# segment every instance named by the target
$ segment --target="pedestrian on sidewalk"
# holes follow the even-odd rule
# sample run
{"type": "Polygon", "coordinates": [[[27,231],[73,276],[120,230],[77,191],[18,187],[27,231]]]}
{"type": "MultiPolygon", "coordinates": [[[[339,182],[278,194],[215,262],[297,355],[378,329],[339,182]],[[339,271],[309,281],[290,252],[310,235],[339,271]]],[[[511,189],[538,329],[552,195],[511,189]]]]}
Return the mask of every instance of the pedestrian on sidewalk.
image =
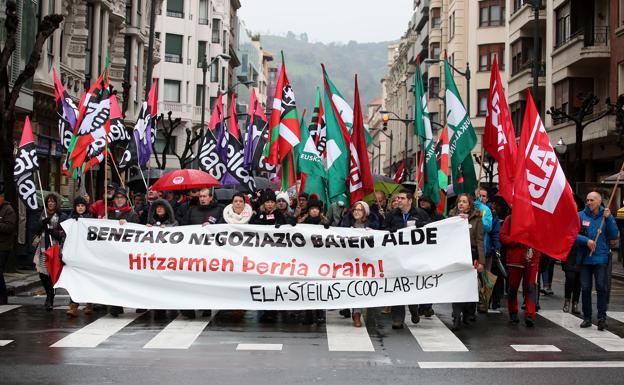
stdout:
{"type": "Polygon", "coordinates": [[[537,285],[537,278],[541,256],[541,253],[517,241],[511,237],[511,222],[512,218],[510,214],[503,223],[500,233],[500,240],[502,244],[506,246],[506,255],[508,278],[508,307],[510,322],[515,323],[519,323],[518,312],[518,304],[517,295],[520,284],[522,281],[525,307],[524,319],[526,327],[533,327],[536,319],[537,285]]]}
{"type": "MultiPolygon", "coordinates": [[[[76,221],[81,218],[93,218],[94,216],[87,209],[88,204],[85,198],[79,196],[74,199],[72,213],[70,214],[70,218],[76,220],[76,221]]],[[[79,304],[73,301],[71,297],[70,298],[69,308],[66,312],[66,316],[74,318],[80,314],[78,310],[79,304]]],[[[87,303],[83,311],[85,315],[89,315],[93,314],[93,304],[87,303]]]]}
{"type": "Polygon", "coordinates": [[[44,200],[44,208],[40,215],[41,225],[35,240],[37,244],[33,262],[34,262],[41,281],[46,293],[45,309],[50,312],[53,308],[55,292],[46,264],[46,259],[45,250],[57,244],[62,243],[65,235],[60,224],[67,218],[60,210],[59,197],[54,193],[49,193],[44,200]]]}
{"type": "Polygon", "coordinates": [[[563,312],[570,312],[576,315],[580,314],[579,307],[578,308],[581,289],[581,282],[580,275],[581,267],[577,262],[577,250],[578,246],[574,245],[570,251],[566,260],[562,262],[562,269],[565,273],[564,296],[564,303],[562,308],[563,312]]]}
{"type": "Polygon", "coordinates": [[[608,264],[610,251],[609,242],[618,238],[619,234],[615,220],[611,214],[609,209],[602,206],[602,197],[597,191],[591,191],[586,198],[586,208],[578,213],[581,227],[575,243],[578,247],[577,252],[577,261],[581,266],[581,284],[583,321],[579,327],[584,328],[592,326],[592,280],[595,280],[597,296],[597,306],[598,330],[605,330],[606,326],[607,296],[608,264]],[[599,234],[598,231],[604,217],[604,224],[599,234]]]}
{"type": "MultiPolygon", "coordinates": [[[[414,207],[413,204],[412,194],[408,189],[403,189],[395,196],[397,203],[397,207],[386,213],[385,229],[389,231],[394,232],[400,229],[410,226],[422,227],[431,221],[428,214],[423,209],[414,207]]],[[[391,306],[392,322],[392,329],[400,329],[404,328],[405,310],[405,305],[391,306]]],[[[418,305],[407,305],[411,314],[411,319],[412,323],[417,324],[420,320],[418,305]]]]}
{"type": "Polygon", "coordinates": [[[6,305],[8,302],[8,295],[5,280],[3,274],[8,258],[13,246],[14,237],[16,232],[17,224],[16,215],[14,210],[10,204],[4,200],[4,193],[0,193],[0,305],[6,305]]]}
{"type": "MultiPolygon", "coordinates": [[[[449,216],[459,216],[469,221],[470,229],[470,240],[472,259],[479,273],[483,272],[485,268],[484,229],[482,216],[482,212],[475,207],[473,199],[467,194],[460,194],[457,199],[457,205],[449,212],[449,216]]],[[[472,302],[467,302],[463,303],[452,303],[452,310],[453,324],[451,330],[455,331],[459,330],[462,320],[464,324],[476,321],[476,303],[472,302]]]]}

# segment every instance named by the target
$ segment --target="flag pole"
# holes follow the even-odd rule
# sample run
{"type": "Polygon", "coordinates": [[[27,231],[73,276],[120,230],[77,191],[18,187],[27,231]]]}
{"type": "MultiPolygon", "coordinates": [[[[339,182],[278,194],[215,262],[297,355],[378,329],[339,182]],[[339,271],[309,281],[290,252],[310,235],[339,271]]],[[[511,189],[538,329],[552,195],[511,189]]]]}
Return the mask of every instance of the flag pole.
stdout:
{"type": "MultiPolygon", "coordinates": [[[[42,199],[43,208],[43,212],[45,215],[46,219],[48,218],[47,207],[45,200],[45,198],[43,192],[43,187],[40,176],[40,172],[38,168],[36,172],[39,185],[39,189],[42,199]]],[[[50,241],[50,245],[52,245],[53,241],[52,237],[53,236],[49,235],[50,241]]],[[[58,206],[56,210],[60,210],[60,201],[58,206]]]]}
{"type": "Polygon", "coordinates": [[[480,164],[478,181],[477,182],[477,191],[481,190],[480,189],[482,174],[483,167],[485,154],[484,139],[484,135],[482,135],[481,150],[480,164]]]}
{"type": "MultiPolygon", "coordinates": [[[[615,184],[614,185],[607,205],[606,208],[610,207],[614,198],[615,193],[620,181],[622,174],[624,174],[624,161],[618,173],[615,184]]],[[[603,214],[601,221],[597,234],[593,242],[597,242],[599,237],[600,236],[605,222],[605,218],[603,214]]],[[[591,256],[593,253],[592,251],[589,255],[591,256]]]]}

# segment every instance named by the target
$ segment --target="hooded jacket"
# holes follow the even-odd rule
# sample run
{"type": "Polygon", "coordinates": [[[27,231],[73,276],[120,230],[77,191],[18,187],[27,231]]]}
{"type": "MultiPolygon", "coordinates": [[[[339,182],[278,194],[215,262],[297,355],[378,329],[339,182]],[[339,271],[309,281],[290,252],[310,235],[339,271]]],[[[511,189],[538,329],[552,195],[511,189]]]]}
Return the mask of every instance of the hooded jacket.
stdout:
{"type": "Polygon", "coordinates": [[[163,225],[166,227],[175,226],[179,225],[175,217],[174,211],[168,201],[164,199],[157,199],[150,203],[147,215],[146,225],[147,224],[155,226],[159,226],[163,225]],[[161,204],[165,209],[165,214],[162,218],[156,214],[156,207],[161,204]]]}
{"type": "Polygon", "coordinates": [[[596,243],[596,249],[590,257],[590,252],[587,246],[587,241],[596,239],[596,235],[600,226],[601,221],[604,214],[604,209],[601,205],[597,214],[593,215],[588,207],[579,212],[579,217],[581,228],[580,232],[576,239],[575,244],[578,246],[577,251],[577,263],[590,265],[599,264],[607,264],[610,251],[608,241],[618,238],[619,234],[616,222],[612,215],[606,218],[601,232],[596,243]]]}

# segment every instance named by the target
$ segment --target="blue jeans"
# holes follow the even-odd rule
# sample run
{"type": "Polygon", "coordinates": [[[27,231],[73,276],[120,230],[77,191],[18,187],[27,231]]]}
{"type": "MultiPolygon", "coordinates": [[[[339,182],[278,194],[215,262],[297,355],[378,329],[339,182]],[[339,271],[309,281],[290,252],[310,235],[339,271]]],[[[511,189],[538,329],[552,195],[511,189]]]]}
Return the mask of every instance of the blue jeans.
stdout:
{"type": "Polygon", "coordinates": [[[606,320],[607,302],[607,264],[596,264],[590,265],[581,265],[580,279],[581,277],[582,304],[583,319],[591,321],[592,315],[592,279],[595,279],[595,286],[597,294],[597,302],[598,320],[606,320]]]}

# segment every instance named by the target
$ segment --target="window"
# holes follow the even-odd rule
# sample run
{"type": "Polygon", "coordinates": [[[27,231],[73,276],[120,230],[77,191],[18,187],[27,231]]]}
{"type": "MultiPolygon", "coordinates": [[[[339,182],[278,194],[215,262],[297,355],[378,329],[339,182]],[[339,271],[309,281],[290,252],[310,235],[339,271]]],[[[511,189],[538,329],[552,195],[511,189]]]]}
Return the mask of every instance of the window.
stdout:
{"type": "MultiPolygon", "coordinates": [[[[511,44],[512,62],[512,76],[531,67],[533,63],[534,59],[534,49],[533,38],[525,37],[517,40],[511,44]]],[[[540,44],[539,50],[541,51],[541,39],[540,44]]],[[[540,58],[538,55],[538,61],[540,58]]]]}
{"type": "Polygon", "coordinates": [[[205,57],[206,53],[207,42],[205,41],[198,41],[197,65],[198,69],[199,68],[203,67],[202,66],[203,61],[205,57]]]}
{"type": "Polygon", "coordinates": [[[223,44],[223,53],[226,54],[227,52],[227,36],[227,32],[225,29],[223,32],[222,46],[223,44]]]}
{"type": "Polygon", "coordinates": [[[498,64],[500,69],[504,71],[504,52],[505,46],[503,42],[499,44],[493,44],[479,45],[479,71],[490,71],[495,56],[498,56],[498,64]]]}
{"type": "Polygon", "coordinates": [[[215,107],[217,102],[217,97],[210,97],[210,109],[211,111],[214,110],[215,107]]]}
{"type": "Polygon", "coordinates": [[[184,18],[184,0],[167,0],[167,10],[166,12],[167,16],[171,17],[180,18],[184,18]]]}
{"type": "Polygon", "coordinates": [[[556,10],[555,41],[555,48],[559,47],[568,42],[571,36],[570,4],[569,2],[556,10]]]}
{"type": "Polygon", "coordinates": [[[207,25],[209,24],[208,13],[208,5],[209,1],[207,0],[200,0],[199,3],[199,14],[198,23],[203,25],[207,25]]]}
{"type": "Polygon", "coordinates": [[[210,82],[215,83],[219,82],[219,75],[218,70],[219,72],[218,60],[214,62],[213,62],[210,69],[210,82]]]}
{"type": "Polygon", "coordinates": [[[488,99],[489,89],[479,89],[477,95],[478,103],[478,107],[477,116],[486,116],[487,114],[487,109],[488,99]]]}
{"type": "Polygon", "coordinates": [[[504,25],[505,17],[505,0],[488,0],[484,1],[479,1],[479,13],[480,27],[500,26],[504,25]]]}
{"type": "Polygon", "coordinates": [[[220,42],[221,23],[221,19],[213,19],[212,24],[212,43],[219,44],[220,42]]]}
{"type": "Polygon", "coordinates": [[[439,8],[432,8],[431,11],[431,19],[430,17],[431,23],[431,27],[434,28],[440,28],[441,26],[441,9],[439,8]]]}
{"type": "Polygon", "coordinates": [[[449,17],[449,41],[454,37],[455,31],[455,11],[453,11],[451,15],[449,17]]]}
{"type": "Polygon", "coordinates": [[[617,94],[620,95],[624,93],[624,62],[620,62],[619,64],[618,62],[618,83],[617,94]]]}
{"type": "Polygon", "coordinates": [[[181,82],[176,80],[172,80],[164,79],[164,102],[171,102],[180,103],[180,94],[181,82]]]}
{"type": "Polygon", "coordinates": [[[196,92],[195,105],[199,107],[201,107],[201,105],[204,88],[202,84],[198,84],[200,85],[196,85],[196,92]]]}
{"type": "Polygon", "coordinates": [[[437,77],[434,77],[430,78],[428,83],[429,85],[428,89],[429,91],[429,99],[435,98],[439,98],[440,86],[440,79],[437,77]]]}
{"type": "Polygon", "coordinates": [[[513,125],[515,128],[515,133],[516,137],[520,135],[522,125],[522,121],[524,117],[524,113],[526,101],[519,101],[509,105],[510,113],[513,125]]]}
{"type": "Polygon", "coordinates": [[[182,46],[183,36],[179,35],[171,34],[167,33],[165,41],[165,61],[173,63],[182,63],[182,46]]]}
{"type": "MultiPolygon", "coordinates": [[[[166,141],[162,130],[156,130],[156,137],[154,142],[154,146],[156,153],[161,154],[163,153],[166,141]]],[[[175,154],[177,145],[177,137],[172,135],[170,139],[169,148],[167,154],[171,154],[171,155],[175,154]]]]}
{"type": "Polygon", "coordinates": [[[221,70],[221,88],[224,92],[226,88],[225,85],[225,67],[222,67],[221,70]]]}
{"type": "Polygon", "coordinates": [[[430,47],[431,58],[434,59],[439,59],[440,57],[441,52],[440,43],[432,43],[430,47]]]}
{"type": "MultiPolygon", "coordinates": [[[[594,84],[592,78],[567,78],[554,84],[554,100],[555,108],[560,108],[568,114],[574,114],[580,109],[584,98],[593,93],[594,91],[594,84]]],[[[552,121],[555,124],[565,123],[566,119],[560,119],[552,121]]]]}
{"type": "MultiPolygon", "coordinates": [[[[429,115],[430,121],[433,123],[440,123],[439,119],[439,115],[441,115],[437,112],[430,112],[429,115]]],[[[434,132],[438,130],[439,128],[437,125],[433,124],[432,123],[432,128],[434,131],[434,132]]]]}

